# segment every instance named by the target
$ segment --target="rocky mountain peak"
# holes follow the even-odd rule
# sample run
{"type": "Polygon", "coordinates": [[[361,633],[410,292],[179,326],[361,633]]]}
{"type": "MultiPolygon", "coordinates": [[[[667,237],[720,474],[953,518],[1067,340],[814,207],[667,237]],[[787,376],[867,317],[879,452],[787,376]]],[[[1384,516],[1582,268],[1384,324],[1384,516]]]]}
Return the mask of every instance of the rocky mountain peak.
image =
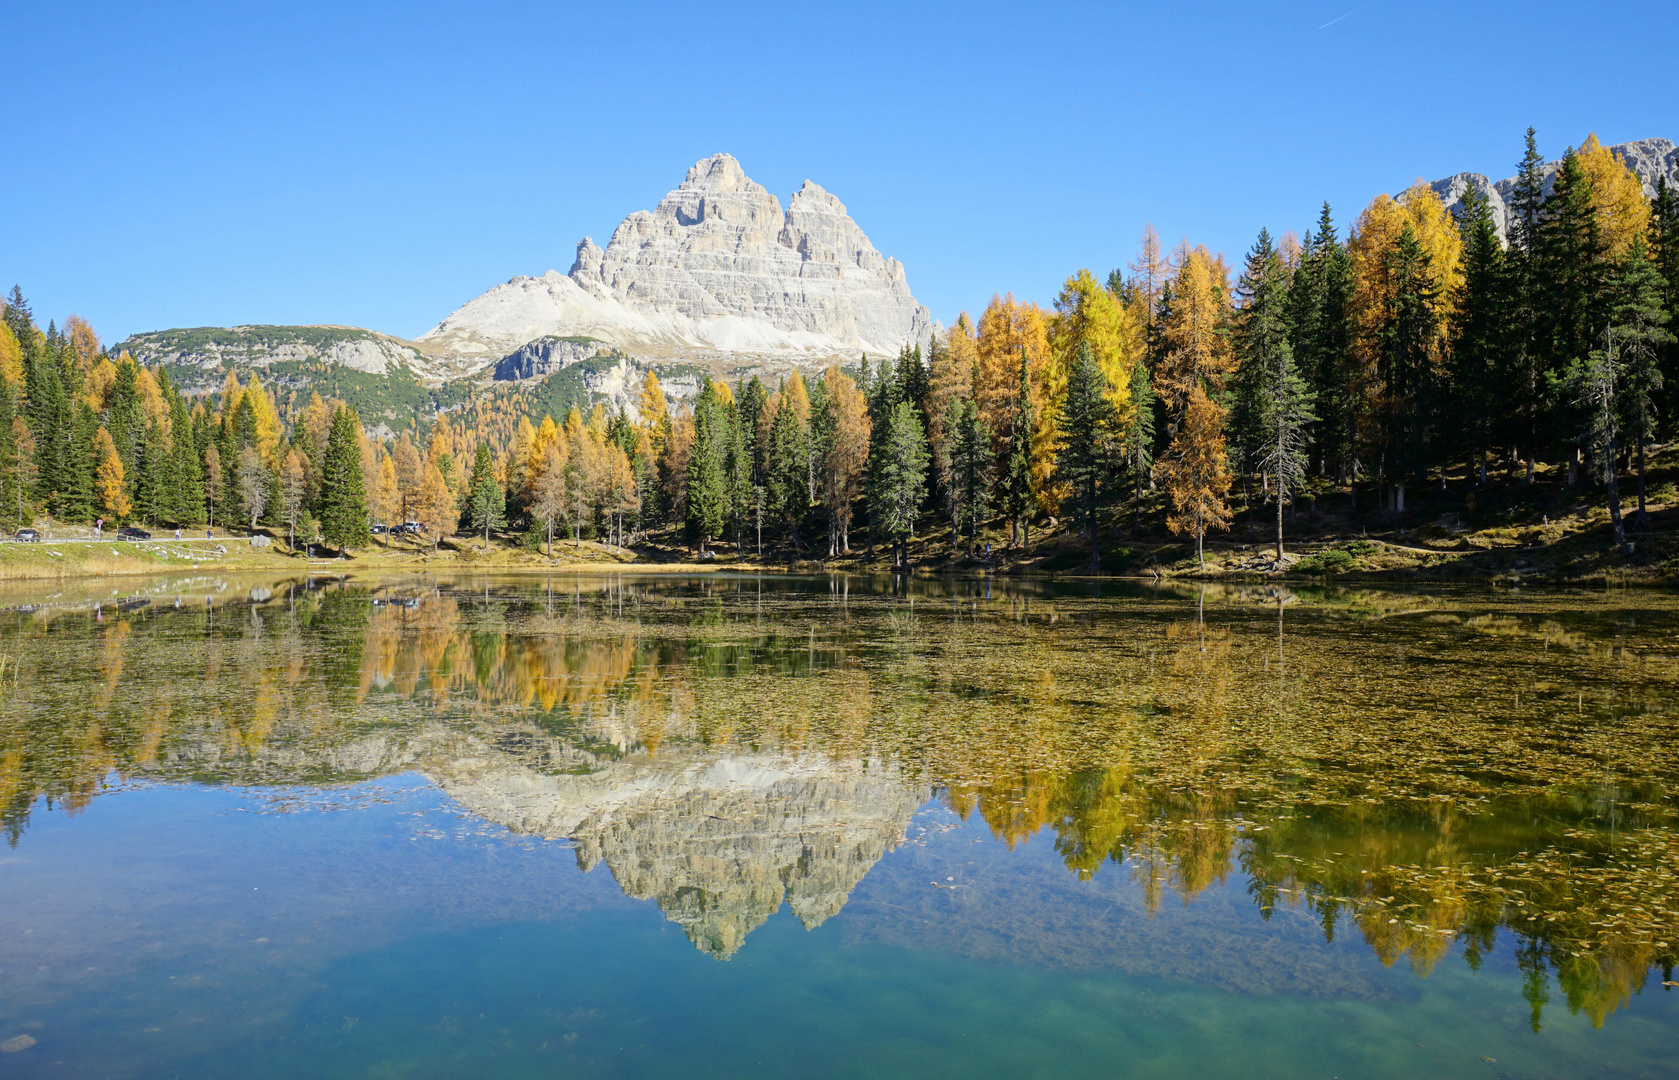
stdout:
{"type": "Polygon", "coordinates": [[[632,212],[618,225],[604,250],[587,237],[580,242],[569,274],[514,278],[461,307],[421,339],[449,352],[498,358],[540,337],[591,337],[634,357],[678,358],[696,351],[811,361],[867,353],[890,356],[906,343],[925,341],[933,331],[930,315],[911,294],[901,263],[880,255],[838,198],[808,179],[786,205],[749,177],[731,154],[717,154],[696,163],[654,209],[632,212]]]}
{"type": "MultiPolygon", "coordinates": [[[[1650,138],[1609,147],[1639,179],[1647,198],[1655,195],[1659,181],[1665,178],[1670,189],[1679,190],[1679,150],[1672,141],[1664,138],[1650,138]]],[[[1457,213],[1469,189],[1477,189],[1486,195],[1499,237],[1507,239],[1507,205],[1515,190],[1517,178],[1511,177],[1494,182],[1482,173],[1463,172],[1433,182],[1430,186],[1440,197],[1450,212],[1457,213]]],[[[1545,163],[1541,170],[1544,194],[1549,194],[1561,159],[1545,163]]]]}

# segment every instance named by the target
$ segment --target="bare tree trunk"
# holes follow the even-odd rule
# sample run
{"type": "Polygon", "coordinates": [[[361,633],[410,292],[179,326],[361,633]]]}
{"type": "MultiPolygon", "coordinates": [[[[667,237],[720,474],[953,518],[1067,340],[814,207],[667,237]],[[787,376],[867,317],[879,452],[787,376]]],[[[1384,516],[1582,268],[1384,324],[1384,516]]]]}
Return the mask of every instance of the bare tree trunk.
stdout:
{"type": "Polygon", "coordinates": [[[1607,449],[1605,466],[1607,473],[1607,486],[1613,531],[1616,545],[1624,553],[1628,552],[1618,490],[1617,453],[1612,442],[1607,449]]]}
{"type": "Polygon", "coordinates": [[[1640,528],[1646,525],[1649,517],[1647,509],[1646,480],[1646,457],[1644,440],[1640,438],[1637,447],[1638,495],[1638,511],[1634,521],[1634,526],[1640,528]]]}

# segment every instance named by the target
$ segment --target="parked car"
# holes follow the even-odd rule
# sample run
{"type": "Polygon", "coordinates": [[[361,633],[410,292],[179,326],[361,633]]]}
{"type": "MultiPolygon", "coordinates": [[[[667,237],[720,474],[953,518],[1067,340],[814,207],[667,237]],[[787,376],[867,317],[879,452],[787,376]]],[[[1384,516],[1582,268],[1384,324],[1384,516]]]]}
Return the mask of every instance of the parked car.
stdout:
{"type": "Polygon", "coordinates": [[[371,525],[370,529],[371,535],[387,535],[390,531],[387,525],[376,523],[371,525]]]}
{"type": "Polygon", "coordinates": [[[40,542],[41,538],[40,534],[37,529],[25,527],[18,530],[15,534],[14,539],[20,542],[40,542]]]}
{"type": "Polygon", "coordinates": [[[144,541],[152,538],[150,533],[142,529],[131,526],[122,526],[117,530],[116,537],[117,541],[144,541]]]}
{"type": "Polygon", "coordinates": [[[425,532],[425,527],[422,523],[414,521],[408,521],[403,524],[402,531],[409,534],[418,534],[425,532]]]}

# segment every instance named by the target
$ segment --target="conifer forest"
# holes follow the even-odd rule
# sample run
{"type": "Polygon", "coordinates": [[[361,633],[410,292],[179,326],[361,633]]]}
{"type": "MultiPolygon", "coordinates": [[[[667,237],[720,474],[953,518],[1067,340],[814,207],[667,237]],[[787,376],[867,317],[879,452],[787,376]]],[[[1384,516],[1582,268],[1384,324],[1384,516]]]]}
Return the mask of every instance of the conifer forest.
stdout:
{"type": "Polygon", "coordinates": [[[1620,159],[1590,136],[1549,174],[1530,128],[1504,228],[1474,189],[1455,214],[1422,181],[1395,197],[1379,195],[1347,222],[1327,204],[1302,231],[1262,229],[1238,260],[1185,240],[1169,247],[1149,228],[1134,256],[1101,277],[1086,268],[1069,275],[1050,309],[1004,295],[897,356],[731,386],[708,378],[692,400],[670,400],[649,371],[634,409],[574,408],[558,418],[490,393],[400,432],[364,425],[347,402],[229,371],[219,391],[182,393],[167,374],[105,349],[93,327],[75,315],[40,326],[21,288],[11,290],[0,329],[0,523],[9,531],[37,520],[238,528],[347,551],[369,545],[374,525],[421,524],[427,544],[456,533],[543,549],[587,537],[623,546],[655,539],[698,555],[820,560],[859,555],[904,564],[916,535],[948,535],[950,556],[973,559],[1056,532],[1079,539],[1096,567],[1106,540],[1168,534],[1199,560],[1209,537],[1264,543],[1282,563],[1288,535],[1308,536],[1320,507],[1341,507],[1339,520],[1408,522],[1467,507],[1488,487],[1591,497],[1608,509],[1606,542],[1619,550],[1650,520],[1650,452],[1674,432],[1679,288],[1679,194],[1662,184],[1652,199],[1620,159]]]}

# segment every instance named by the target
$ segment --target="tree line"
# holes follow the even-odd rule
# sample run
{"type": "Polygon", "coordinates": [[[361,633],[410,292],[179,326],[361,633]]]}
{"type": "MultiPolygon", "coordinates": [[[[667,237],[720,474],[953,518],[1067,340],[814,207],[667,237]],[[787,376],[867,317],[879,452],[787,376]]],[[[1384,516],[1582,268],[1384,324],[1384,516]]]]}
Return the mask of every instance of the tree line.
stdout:
{"type": "Polygon", "coordinates": [[[1401,515],[1420,484],[1446,485],[1450,468],[1464,467],[1477,487],[1498,467],[1524,484],[1547,462],[1569,490],[1592,478],[1605,485],[1617,541],[1625,541],[1617,478],[1636,474],[1639,522],[1647,515],[1646,448],[1670,429],[1674,306],[1679,293],[1679,207],[1664,180],[1651,200],[1627,165],[1593,137],[1566,152],[1549,175],[1530,128],[1502,236],[1486,196],[1471,190],[1455,214],[1421,181],[1397,197],[1377,196],[1342,239],[1327,203],[1304,238],[1261,231],[1239,269],[1187,240],[1168,254],[1150,227],[1135,259],[1100,282],[1086,269],[1067,278],[1052,309],[995,296],[976,323],[965,313],[938,338],[875,367],[832,368],[808,385],[796,372],[771,391],[755,378],[737,392],[708,380],[692,407],[674,416],[651,378],[639,411],[653,459],[642,507],[650,519],[683,525],[702,548],[718,539],[760,549],[764,531],[798,552],[814,551],[824,526],[829,556],[847,551],[855,515],[898,561],[919,519],[937,511],[958,546],[972,554],[981,522],[1004,518],[1012,542],[1025,542],[1035,521],[1067,519],[1085,532],[1096,560],[1102,519],[1141,526],[1144,511],[1163,501],[1166,527],[1196,542],[1231,523],[1233,489],[1241,484],[1247,505],[1271,506],[1280,560],[1285,511],[1308,486],[1374,496],[1379,510],[1401,515]]]}
{"type": "Polygon", "coordinates": [[[421,521],[431,535],[517,529],[532,548],[594,535],[619,544],[651,529],[676,528],[706,556],[717,546],[830,558],[852,552],[855,531],[901,564],[911,538],[932,516],[972,556],[987,522],[1006,521],[1010,543],[1028,544],[1034,526],[1067,522],[1084,532],[1096,561],[1103,521],[1140,532],[1146,515],[1196,543],[1231,524],[1233,493],[1272,510],[1281,560],[1285,512],[1307,488],[1373,496],[1378,509],[1402,515],[1420,484],[1446,486],[1452,467],[1482,486],[1494,469],[1532,484],[1542,464],[1572,490],[1589,477],[1605,486],[1617,540],[1625,542],[1618,483],[1629,471],[1637,480],[1636,526],[1647,517],[1646,449],[1671,429],[1674,307],[1679,294],[1679,205],[1664,181],[1650,200],[1626,165],[1591,136],[1548,171],[1530,128],[1502,232],[1484,195],[1471,190],[1455,215],[1425,183],[1371,201],[1342,239],[1327,203],[1304,238],[1261,231],[1240,267],[1186,240],[1167,253],[1150,227],[1135,258],[1100,281],[1086,269],[1068,277],[1051,309],[996,295],[975,322],[964,312],[947,331],[893,359],[735,386],[707,378],[692,401],[674,406],[649,372],[634,410],[571,409],[562,422],[483,407],[437,417],[427,432],[369,433],[351,408],[330,398],[278,404],[257,379],[228,374],[220,392],[186,396],[162,372],[107,353],[81,318],[41,330],[15,287],[0,326],[0,523],[12,528],[43,511],[58,519],[265,525],[342,549],[366,544],[370,522],[421,521]]]}

